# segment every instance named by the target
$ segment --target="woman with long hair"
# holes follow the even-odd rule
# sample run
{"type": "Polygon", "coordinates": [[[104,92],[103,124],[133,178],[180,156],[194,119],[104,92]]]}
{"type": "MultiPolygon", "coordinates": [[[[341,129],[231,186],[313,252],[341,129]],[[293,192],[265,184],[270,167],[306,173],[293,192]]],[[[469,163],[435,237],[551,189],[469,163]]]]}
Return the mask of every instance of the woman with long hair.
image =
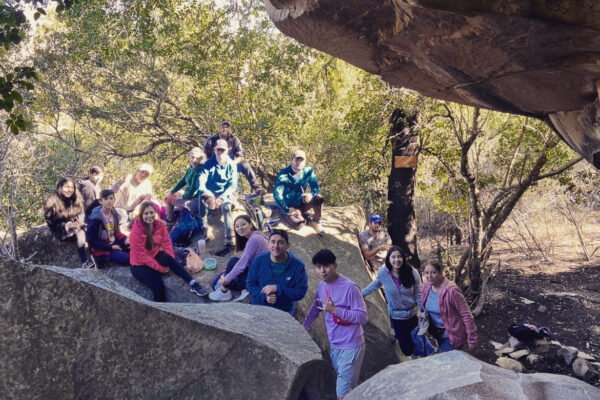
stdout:
{"type": "Polygon", "coordinates": [[[454,282],[450,281],[444,277],[442,266],[436,262],[429,262],[425,265],[424,274],[427,280],[423,287],[422,297],[420,303],[420,315],[427,314],[430,319],[428,332],[436,339],[440,353],[456,349],[462,349],[466,346],[470,351],[475,348],[477,341],[477,331],[473,316],[461,291],[454,282]]]}
{"type": "Polygon", "coordinates": [[[174,251],[165,223],[156,218],[157,210],[152,202],[147,201],[142,203],[138,216],[135,220],[130,235],[130,252],[131,274],[142,283],[151,289],[155,302],[166,302],[166,290],[161,275],[170,270],[188,283],[191,292],[203,297],[209,292],[193,279],[174,257],[174,251]]]}
{"type": "Polygon", "coordinates": [[[415,306],[421,303],[422,283],[419,272],[407,262],[400,248],[394,245],[388,251],[385,260],[385,265],[379,269],[376,279],[361,291],[364,298],[383,286],[385,290],[385,295],[388,305],[388,310],[392,327],[402,352],[407,356],[413,355],[413,344],[410,332],[418,325],[418,319],[415,313],[415,306]]]}
{"type": "Polygon", "coordinates": [[[68,176],[59,180],[55,190],[44,203],[44,216],[47,224],[53,236],[62,241],[76,241],[78,254],[82,268],[90,268],[94,265],[92,261],[87,258],[86,247],[85,227],[84,223],[85,213],[82,197],[77,188],[73,179],[68,176]]]}
{"type": "Polygon", "coordinates": [[[236,252],[243,251],[242,257],[232,257],[229,261],[225,270],[219,276],[218,282],[222,286],[210,294],[209,298],[214,301],[226,301],[232,298],[231,289],[243,292],[235,301],[240,301],[247,297],[249,293],[246,289],[246,280],[248,273],[248,269],[255,257],[268,251],[268,240],[266,235],[258,230],[249,216],[245,215],[239,215],[234,222],[234,227],[236,248],[236,252]]]}

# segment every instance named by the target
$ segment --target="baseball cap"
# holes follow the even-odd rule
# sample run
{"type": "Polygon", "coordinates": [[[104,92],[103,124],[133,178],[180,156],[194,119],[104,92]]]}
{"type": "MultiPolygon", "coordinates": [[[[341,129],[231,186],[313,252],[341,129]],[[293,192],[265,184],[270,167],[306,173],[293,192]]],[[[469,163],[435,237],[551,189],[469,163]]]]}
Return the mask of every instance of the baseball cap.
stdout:
{"type": "Polygon", "coordinates": [[[378,214],[372,214],[369,218],[369,223],[383,222],[383,217],[378,214]]]}
{"type": "Polygon", "coordinates": [[[230,120],[226,119],[222,119],[219,123],[219,126],[221,126],[225,124],[227,124],[231,126],[231,124],[230,120]]]}
{"type": "Polygon", "coordinates": [[[228,145],[226,141],[223,139],[218,139],[216,142],[214,149],[223,149],[227,150],[228,149],[228,145]]]}
{"type": "Polygon", "coordinates": [[[142,163],[138,168],[139,171],[145,171],[149,173],[150,174],[152,174],[153,170],[153,168],[150,164],[146,163],[142,163]]]}
{"type": "Polygon", "coordinates": [[[293,159],[297,158],[301,158],[305,160],[306,160],[306,153],[302,150],[297,150],[292,153],[292,157],[293,159]]]}

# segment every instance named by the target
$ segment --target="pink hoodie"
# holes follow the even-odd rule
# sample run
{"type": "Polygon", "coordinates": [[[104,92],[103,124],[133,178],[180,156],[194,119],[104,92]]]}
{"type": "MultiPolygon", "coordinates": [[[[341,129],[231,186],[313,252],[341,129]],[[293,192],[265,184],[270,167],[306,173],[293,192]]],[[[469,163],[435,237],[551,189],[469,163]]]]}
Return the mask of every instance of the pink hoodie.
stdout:
{"type": "MultiPolygon", "coordinates": [[[[454,282],[449,281],[445,279],[441,289],[438,293],[440,312],[445,329],[454,348],[458,349],[466,343],[474,345],[478,342],[477,331],[473,316],[465,299],[461,291],[454,282]]],[[[432,286],[428,281],[423,286],[421,302],[421,309],[424,310],[427,299],[432,286]]]]}
{"type": "Polygon", "coordinates": [[[151,250],[146,249],[145,245],[147,236],[142,225],[141,219],[137,218],[134,223],[130,235],[130,262],[132,266],[146,266],[161,272],[165,272],[167,268],[158,264],[154,258],[159,251],[164,251],[172,257],[174,257],[174,252],[170,238],[164,222],[160,220],[155,220],[152,238],[155,247],[151,250]]]}

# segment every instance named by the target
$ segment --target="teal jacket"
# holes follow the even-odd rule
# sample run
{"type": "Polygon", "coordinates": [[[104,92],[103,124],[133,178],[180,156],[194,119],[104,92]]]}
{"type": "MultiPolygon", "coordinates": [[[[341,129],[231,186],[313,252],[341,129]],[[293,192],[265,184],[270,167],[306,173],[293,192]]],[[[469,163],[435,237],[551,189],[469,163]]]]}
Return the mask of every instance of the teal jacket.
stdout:
{"type": "Polygon", "coordinates": [[[288,166],[280,170],[275,183],[273,192],[273,196],[279,207],[287,214],[290,207],[296,207],[300,205],[302,201],[302,195],[309,184],[311,189],[310,193],[315,197],[320,191],[316,175],[312,167],[308,166],[304,167],[298,180],[293,177],[294,173],[290,164],[288,166]]]}
{"type": "Polygon", "coordinates": [[[198,197],[198,188],[199,184],[198,177],[204,165],[201,164],[195,167],[190,167],[186,170],[185,174],[177,184],[173,188],[170,193],[174,193],[180,190],[181,188],[186,187],[186,188],[183,194],[183,199],[189,199],[193,198],[198,197]]]}
{"type": "Polygon", "coordinates": [[[225,200],[232,200],[237,190],[238,183],[237,170],[237,166],[227,155],[227,160],[223,165],[219,165],[214,154],[209,160],[205,162],[198,178],[200,195],[204,195],[207,190],[211,192],[216,196],[223,198],[225,200]]]}

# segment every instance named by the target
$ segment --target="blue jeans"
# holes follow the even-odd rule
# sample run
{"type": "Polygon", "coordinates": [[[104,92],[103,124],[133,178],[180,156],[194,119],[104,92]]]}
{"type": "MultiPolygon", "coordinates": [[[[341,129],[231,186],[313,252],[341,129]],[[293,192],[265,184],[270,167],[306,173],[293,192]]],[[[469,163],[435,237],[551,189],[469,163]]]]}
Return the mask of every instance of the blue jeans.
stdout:
{"type": "MultiPolygon", "coordinates": [[[[233,228],[232,212],[232,208],[230,200],[224,200],[221,206],[221,208],[224,220],[224,228],[225,244],[233,244],[232,236],[233,228]]],[[[206,227],[208,226],[208,205],[202,200],[199,207],[199,211],[203,226],[206,227]]]]}
{"type": "Polygon", "coordinates": [[[448,336],[446,335],[440,339],[436,339],[438,344],[439,349],[439,353],[447,352],[450,351],[454,350],[454,348],[448,336]]]}
{"type": "Polygon", "coordinates": [[[357,385],[361,368],[363,362],[365,351],[365,344],[364,341],[361,345],[353,349],[338,349],[331,347],[330,354],[333,365],[337,375],[336,386],[336,394],[338,398],[343,398],[357,385]]]}

